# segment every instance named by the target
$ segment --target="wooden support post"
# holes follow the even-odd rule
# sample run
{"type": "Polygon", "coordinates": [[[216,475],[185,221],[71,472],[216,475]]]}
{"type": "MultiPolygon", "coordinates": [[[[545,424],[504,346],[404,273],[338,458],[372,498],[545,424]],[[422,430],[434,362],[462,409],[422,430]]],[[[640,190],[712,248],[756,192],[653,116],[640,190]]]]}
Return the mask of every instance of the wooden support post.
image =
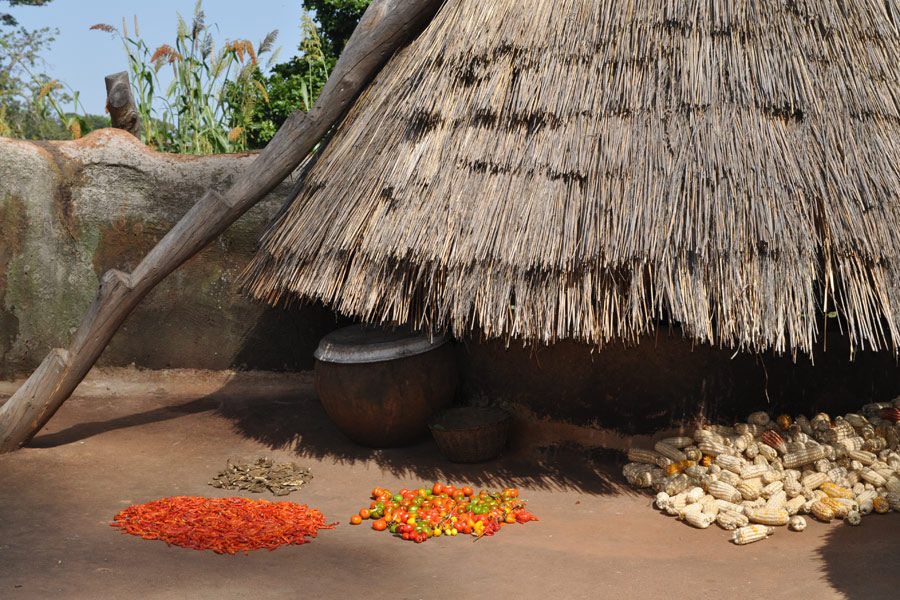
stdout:
{"type": "Polygon", "coordinates": [[[110,115],[112,127],[122,129],[139,138],[141,124],[136,105],[130,87],[128,73],[124,71],[104,77],[107,93],[106,107],[110,115]]]}
{"type": "Polygon", "coordinates": [[[10,452],[26,444],[47,422],[83,379],[127,316],[146,294],[166,276],[199,251],[275,187],[297,167],[395,51],[424,28],[439,8],[443,0],[374,0],[356,28],[319,98],[308,114],[297,111],[291,115],[256,160],[243,171],[224,196],[209,190],[165,237],[155,246],[130,275],[111,270],[102,279],[98,293],[68,350],[56,349],[0,409],[0,453],[10,452]]]}

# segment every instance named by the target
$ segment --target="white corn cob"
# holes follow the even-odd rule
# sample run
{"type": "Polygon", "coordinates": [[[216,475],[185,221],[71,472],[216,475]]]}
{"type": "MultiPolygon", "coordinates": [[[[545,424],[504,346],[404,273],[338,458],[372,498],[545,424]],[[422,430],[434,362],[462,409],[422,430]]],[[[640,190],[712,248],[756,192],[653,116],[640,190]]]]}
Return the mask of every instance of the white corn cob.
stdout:
{"type": "Polygon", "coordinates": [[[709,430],[717,434],[724,436],[730,435],[735,433],[734,428],[730,426],[719,424],[711,424],[707,426],[709,430]]]}
{"type": "Polygon", "coordinates": [[[814,432],[821,432],[826,430],[831,427],[831,421],[830,416],[825,413],[818,413],[811,419],[810,423],[814,432]]]}
{"type": "Polygon", "coordinates": [[[760,443],[762,444],[758,444],[758,448],[759,456],[764,457],[767,461],[771,462],[775,460],[778,456],[777,451],[769,445],[760,443]]]}
{"type": "Polygon", "coordinates": [[[764,539],[774,533],[774,529],[765,525],[749,525],[735,530],[733,534],[732,541],[738,545],[743,545],[764,539]]]}
{"type": "Polygon", "coordinates": [[[785,470],[775,468],[771,468],[764,472],[762,476],[763,482],[769,484],[776,482],[783,482],[785,475],[785,470]]]}
{"type": "Polygon", "coordinates": [[[719,474],[718,479],[735,487],[742,481],[739,475],[736,474],[732,471],[723,470],[719,474]]]}
{"type": "Polygon", "coordinates": [[[859,511],[859,505],[857,501],[853,499],[843,498],[832,498],[833,501],[841,504],[845,506],[848,511],[859,511]]]}
{"type": "Polygon", "coordinates": [[[798,513],[803,507],[806,502],[806,500],[801,494],[789,500],[784,504],[783,508],[792,516],[798,513]]]}
{"type": "Polygon", "coordinates": [[[716,517],[716,521],[723,529],[730,530],[734,530],[740,527],[748,526],[750,520],[743,514],[739,512],[730,510],[720,510],[716,517]]]}
{"type": "Polygon", "coordinates": [[[885,486],[886,482],[885,478],[881,475],[875,471],[871,469],[862,469],[859,474],[862,479],[876,487],[880,487],[885,486]]]}
{"type": "Polygon", "coordinates": [[[847,422],[842,419],[836,423],[835,426],[823,432],[823,439],[832,444],[841,440],[856,436],[856,430],[847,422]]]}
{"type": "Polygon", "coordinates": [[[623,474],[628,482],[633,486],[641,488],[650,486],[652,479],[650,472],[653,468],[653,466],[639,463],[628,463],[623,469],[623,474]]]}
{"type": "Polygon", "coordinates": [[[859,512],[863,515],[867,515],[873,512],[874,506],[873,498],[865,498],[858,501],[859,508],[859,512]]]}
{"type": "Polygon", "coordinates": [[[719,499],[725,500],[731,502],[739,502],[742,497],[736,488],[723,481],[715,481],[709,484],[708,493],[719,499]]]}
{"type": "Polygon", "coordinates": [[[753,479],[745,480],[738,484],[735,488],[745,500],[755,500],[760,497],[763,486],[760,478],[755,478],[753,479]]]}
{"type": "Polygon", "coordinates": [[[702,452],[697,447],[692,445],[684,448],[683,451],[688,460],[699,462],[702,458],[702,452]]]}
{"type": "Polygon", "coordinates": [[[686,490],[690,483],[689,476],[679,473],[665,478],[662,483],[662,490],[669,494],[671,497],[686,490]]]}
{"type": "Polygon", "coordinates": [[[876,436],[865,440],[863,446],[863,450],[875,453],[879,452],[887,448],[887,441],[884,437],[876,436]]]}
{"type": "Polygon", "coordinates": [[[857,511],[850,511],[845,519],[847,523],[853,526],[858,526],[861,522],[861,514],[857,511]]]}
{"type": "Polygon", "coordinates": [[[664,456],[674,462],[686,461],[687,459],[685,454],[674,446],[662,441],[658,441],[654,446],[654,450],[661,455],[664,456]]]}
{"type": "Polygon", "coordinates": [[[867,419],[863,416],[859,414],[853,413],[849,413],[844,416],[844,418],[851,426],[855,428],[859,428],[863,426],[868,423],[867,419]]]}
{"type": "Polygon", "coordinates": [[[693,438],[696,443],[707,442],[724,443],[725,437],[706,429],[697,429],[693,434],[693,438]]]}
{"type": "MultiPolygon", "coordinates": [[[[779,492],[783,492],[784,485],[782,481],[775,481],[764,486],[762,490],[760,495],[767,500],[768,500],[775,494],[779,492]]],[[[786,493],[785,495],[785,501],[786,499],[786,493]]]]}
{"type": "Polygon", "coordinates": [[[783,464],[785,468],[793,468],[812,463],[824,457],[826,452],[822,446],[808,447],[801,451],[788,453],[783,458],[783,464]]]}
{"type": "Polygon", "coordinates": [[[699,503],[702,507],[702,512],[713,517],[713,518],[717,516],[719,509],[718,500],[712,496],[707,494],[699,503]]]}
{"type": "Polygon", "coordinates": [[[741,478],[745,480],[761,477],[765,473],[770,470],[768,465],[755,465],[744,466],[739,472],[741,478]]]}
{"type": "Polygon", "coordinates": [[[675,447],[675,448],[682,449],[693,444],[693,438],[686,436],[675,436],[673,437],[668,437],[661,440],[660,441],[668,444],[675,447]]]}
{"type": "Polygon", "coordinates": [[[900,493],[892,493],[885,494],[885,499],[887,500],[889,505],[892,510],[896,512],[900,512],[900,493]]]}
{"type": "Polygon", "coordinates": [[[687,490],[686,495],[686,502],[689,504],[695,503],[702,499],[706,495],[704,490],[700,487],[694,487],[687,490]]]}
{"type": "Polygon", "coordinates": [[[798,515],[791,518],[789,522],[789,528],[794,531],[799,532],[803,531],[806,527],[807,524],[805,519],[801,516],[798,515]]]}
{"type": "Polygon", "coordinates": [[[843,439],[837,443],[847,451],[856,451],[864,449],[865,442],[864,438],[860,436],[854,436],[849,438],[843,439]]]}
{"type": "Polygon", "coordinates": [[[702,441],[698,444],[698,448],[705,454],[712,456],[717,456],[721,454],[733,454],[733,450],[722,443],[711,441],[702,441]]]}
{"type": "Polygon", "coordinates": [[[788,523],[790,516],[787,511],[783,509],[773,510],[762,508],[747,510],[746,515],[751,522],[760,524],[778,526],[782,526],[788,523]]]}
{"type": "Polygon", "coordinates": [[[771,494],[766,503],[765,508],[772,510],[776,510],[784,508],[787,501],[787,496],[783,490],[779,490],[771,494]]]}
{"type": "Polygon", "coordinates": [[[800,415],[795,418],[794,424],[799,428],[799,430],[803,433],[807,435],[812,435],[813,431],[811,425],[809,421],[805,415],[800,415]]]}
{"type": "Polygon", "coordinates": [[[763,411],[759,411],[752,413],[748,417],[746,422],[750,425],[756,425],[762,427],[767,425],[770,421],[770,417],[767,412],[763,411]]]}
{"type": "Polygon", "coordinates": [[[868,466],[875,462],[877,456],[870,452],[863,450],[855,450],[853,451],[848,451],[848,456],[852,459],[858,461],[864,465],[868,466]]]}
{"type": "Polygon", "coordinates": [[[693,512],[702,513],[702,506],[697,503],[689,503],[691,504],[686,504],[678,511],[677,518],[679,520],[685,520],[685,519],[689,513],[693,512]]]}
{"type": "Polygon", "coordinates": [[[700,510],[694,510],[685,514],[684,519],[685,522],[697,528],[706,529],[715,521],[715,517],[705,513],[700,510]]]}
{"type": "Polygon", "coordinates": [[[801,481],[801,485],[812,490],[816,489],[828,480],[827,473],[815,472],[814,473],[810,473],[802,477],[801,481]]]}
{"type": "Polygon", "coordinates": [[[720,454],[715,459],[715,463],[723,469],[730,471],[736,474],[740,474],[745,462],[742,458],[729,454],[720,454]]]}
{"type": "Polygon", "coordinates": [[[786,443],[786,448],[787,452],[784,454],[790,454],[798,452],[806,449],[806,443],[804,442],[798,441],[790,441],[786,443]]]}
{"type": "Polygon", "coordinates": [[[800,484],[798,479],[792,477],[790,478],[785,478],[783,488],[789,497],[796,497],[802,494],[802,485],[800,484]]]}
{"type": "Polygon", "coordinates": [[[682,492],[669,497],[670,498],[664,509],[669,516],[678,516],[687,504],[686,503],[686,492],[682,492]]]}
{"type": "Polygon", "coordinates": [[[743,510],[741,505],[721,499],[716,498],[715,501],[718,506],[720,511],[730,511],[739,513],[743,514],[743,510]]]}
{"type": "Polygon", "coordinates": [[[896,494],[900,494],[900,475],[895,473],[886,479],[884,486],[890,493],[896,494]]]}
{"type": "Polygon", "coordinates": [[[654,504],[658,509],[665,510],[671,500],[671,497],[667,493],[663,492],[659,492],[655,497],[654,504]]]}
{"type": "Polygon", "coordinates": [[[825,459],[821,459],[816,461],[813,466],[816,471],[822,473],[827,473],[832,467],[831,462],[825,459]]]}
{"type": "Polygon", "coordinates": [[[753,460],[759,453],[758,444],[754,441],[749,444],[745,450],[744,453],[747,458],[753,460]]]}
{"type": "Polygon", "coordinates": [[[673,461],[654,451],[640,448],[632,448],[628,450],[627,457],[630,462],[655,465],[663,468],[673,461]]]}

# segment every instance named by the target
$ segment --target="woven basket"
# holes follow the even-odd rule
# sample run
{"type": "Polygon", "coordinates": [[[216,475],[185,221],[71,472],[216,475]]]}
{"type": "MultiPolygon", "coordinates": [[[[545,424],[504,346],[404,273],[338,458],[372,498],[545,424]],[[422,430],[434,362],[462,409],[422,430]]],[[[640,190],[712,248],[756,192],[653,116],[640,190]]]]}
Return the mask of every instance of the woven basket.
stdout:
{"type": "Polygon", "coordinates": [[[453,462],[472,463],[489,460],[498,456],[506,443],[512,419],[509,414],[499,408],[471,407],[460,407],[441,411],[430,420],[429,427],[438,446],[444,457],[453,462]]]}

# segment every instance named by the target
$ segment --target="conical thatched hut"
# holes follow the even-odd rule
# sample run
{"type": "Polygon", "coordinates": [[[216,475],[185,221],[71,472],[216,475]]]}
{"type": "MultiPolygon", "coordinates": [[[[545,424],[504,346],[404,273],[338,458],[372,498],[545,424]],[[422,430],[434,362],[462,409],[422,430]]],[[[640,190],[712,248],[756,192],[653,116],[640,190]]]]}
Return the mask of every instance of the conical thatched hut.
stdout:
{"type": "Polygon", "coordinates": [[[301,299],[320,301],[364,320],[403,322],[548,342],[568,338],[600,344],[612,338],[636,339],[661,319],[678,322],[693,339],[744,349],[811,352],[819,336],[817,316],[834,311],[855,348],[898,349],[900,330],[900,4],[892,0],[736,0],[615,2],[608,0],[448,0],[424,33],[392,60],[353,107],[311,169],[298,193],[264,234],[261,250],[243,278],[254,297],[276,304],[301,299]]]}

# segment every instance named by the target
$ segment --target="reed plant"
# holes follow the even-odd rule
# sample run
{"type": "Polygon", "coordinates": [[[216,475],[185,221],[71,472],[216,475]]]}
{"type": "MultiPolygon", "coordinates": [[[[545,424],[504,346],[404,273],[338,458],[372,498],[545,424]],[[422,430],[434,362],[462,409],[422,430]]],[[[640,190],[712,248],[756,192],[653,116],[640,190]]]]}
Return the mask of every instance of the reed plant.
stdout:
{"type": "Polygon", "coordinates": [[[273,30],[255,49],[251,42],[240,39],[226,42],[217,48],[206,22],[201,0],[197,1],[190,26],[179,13],[174,45],[164,44],[151,51],[150,47],[141,37],[136,16],[132,37],[123,18],[121,30],[106,24],[95,25],[90,28],[113,33],[120,38],[126,51],[132,88],[142,126],[141,138],[144,143],[161,151],[188,154],[206,154],[242,151],[248,149],[247,131],[257,102],[268,102],[268,94],[258,75],[260,57],[269,54],[267,69],[273,64],[279,50],[272,48],[279,31],[273,30]]]}

